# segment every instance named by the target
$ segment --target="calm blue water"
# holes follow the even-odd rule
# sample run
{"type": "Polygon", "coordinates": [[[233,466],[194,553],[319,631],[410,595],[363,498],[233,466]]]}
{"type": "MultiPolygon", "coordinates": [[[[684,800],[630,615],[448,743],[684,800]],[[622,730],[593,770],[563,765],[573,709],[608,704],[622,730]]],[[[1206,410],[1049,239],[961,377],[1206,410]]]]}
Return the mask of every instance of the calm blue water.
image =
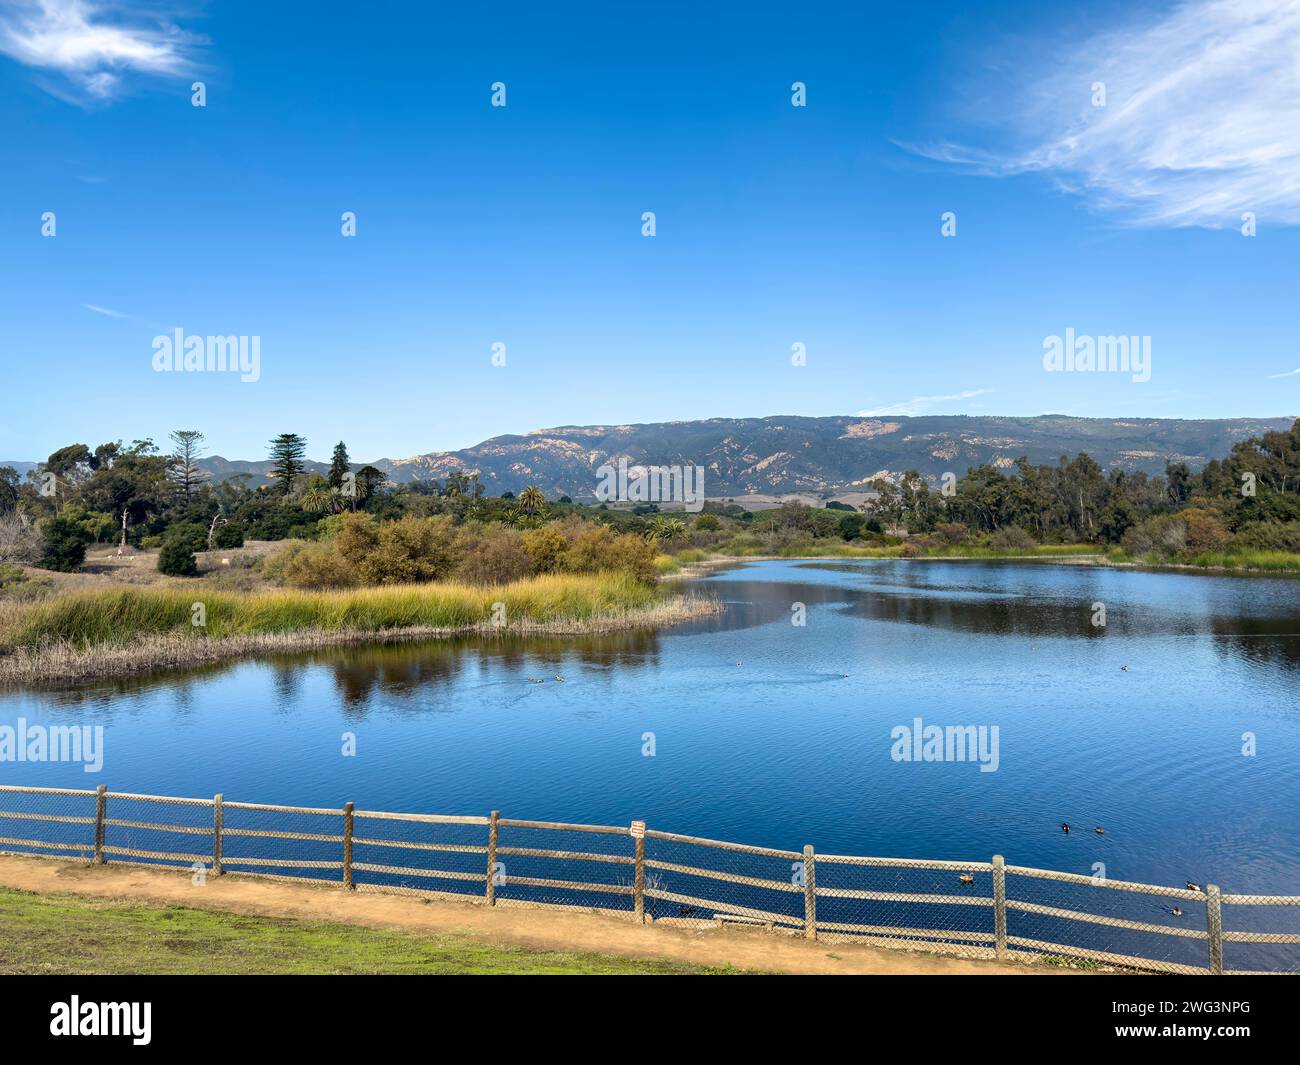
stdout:
{"type": "Polygon", "coordinates": [[[1216,882],[1226,891],[1300,894],[1300,582],[1002,563],[753,562],[697,584],[727,604],[723,616],[659,634],[624,634],[598,639],[420,645],[293,657],[123,685],[0,696],[0,722],[103,724],[107,759],[98,776],[69,765],[0,764],[2,783],[113,789],[279,803],[450,813],[502,812],[520,818],[624,824],[635,818],[665,830],[793,849],[810,842],[821,852],[982,860],[1001,852],[1012,863],[1087,873],[1101,860],[1112,878],[1170,884],[1216,882]],[[987,774],[974,764],[893,762],[891,730],[920,716],[926,724],[999,726],[1000,766],[987,774]],[[343,732],[356,733],[357,756],[340,756],[343,732]],[[1095,602],[1106,604],[1106,628],[1090,625],[1095,602]],[[806,604],[807,625],[790,624],[794,603],[806,604]],[[1245,731],[1258,737],[1255,757],[1241,754],[1245,731]],[[641,753],[646,732],[654,733],[655,755],[641,753]],[[1066,819],[1081,829],[1067,836],[1058,827],[1066,819]]]}

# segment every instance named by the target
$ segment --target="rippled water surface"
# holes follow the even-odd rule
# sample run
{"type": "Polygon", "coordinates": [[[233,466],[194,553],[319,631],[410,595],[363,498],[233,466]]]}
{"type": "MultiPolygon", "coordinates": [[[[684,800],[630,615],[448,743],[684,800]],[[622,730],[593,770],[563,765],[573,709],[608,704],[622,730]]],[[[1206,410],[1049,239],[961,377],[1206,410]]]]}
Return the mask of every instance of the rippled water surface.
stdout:
{"type": "Polygon", "coordinates": [[[107,760],[98,776],[69,765],[0,764],[4,783],[117,789],[278,803],[455,813],[622,824],[636,818],[667,830],[795,849],[809,842],[822,852],[975,859],[1002,852],[1010,862],[1088,873],[1099,860],[1114,878],[1162,883],[1217,882],[1224,890],[1300,894],[1300,582],[981,562],[758,562],[728,569],[695,586],[726,604],[722,616],[668,631],[596,638],[411,645],[249,662],[195,674],[54,693],[0,695],[0,722],[104,724],[107,760]],[[969,763],[907,763],[891,760],[891,729],[920,717],[925,724],[998,726],[1000,762],[995,773],[969,763]],[[356,734],[356,757],[339,755],[345,731],[356,734]],[[1243,733],[1256,736],[1257,755],[1243,757],[1243,733]],[[806,605],[806,626],[791,625],[793,605],[806,605]],[[1097,602],[1105,605],[1106,627],[1090,624],[1097,602]],[[654,733],[655,756],[642,755],[645,733],[654,733]],[[1085,829],[1064,836],[1062,820],[1085,829]]]}

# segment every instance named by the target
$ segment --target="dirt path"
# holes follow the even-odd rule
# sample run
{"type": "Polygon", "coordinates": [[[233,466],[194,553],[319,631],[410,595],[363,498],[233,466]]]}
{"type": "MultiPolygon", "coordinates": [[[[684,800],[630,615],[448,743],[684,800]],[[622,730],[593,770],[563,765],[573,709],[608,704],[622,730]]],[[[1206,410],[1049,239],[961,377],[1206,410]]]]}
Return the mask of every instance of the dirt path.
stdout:
{"type": "Polygon", "coordinates": [[[1070,970],[888,950],[855,944],[812,943],[755,929],[697,930],[656,925],[640,926],[619,918],[586,912],[510,907],[489,908],[475,904],[368,893],[348,893],[333,887],[285,884],[234,877],[210,878],[203,887],[194,886],[186,873],[108,865],[103,867],[48,859],[0,856],[0,885],[33,892],[65,893],[139,903],[191,907],[265,916],[337,921],[421,933],[461,933],[481,936],[491,942],[537,949],[608,953],[638,958],[661,958],[704,965],[789,973],[884,974],[1064,974],[1070,970]]]}

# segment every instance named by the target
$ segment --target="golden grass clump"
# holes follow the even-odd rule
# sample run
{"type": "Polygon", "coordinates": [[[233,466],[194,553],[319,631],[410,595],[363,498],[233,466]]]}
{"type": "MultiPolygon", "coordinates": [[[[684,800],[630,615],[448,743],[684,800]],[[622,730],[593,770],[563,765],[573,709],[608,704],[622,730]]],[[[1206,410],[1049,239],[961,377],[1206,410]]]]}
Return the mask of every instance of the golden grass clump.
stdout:
{"type": "Polygon", "coordinates": [[[412,627],[443,629],[469,628],[503,617],[505,625],[589,620],[602,614],[650,607],[661,595],[655,588],[626,575],[611,573],[538,576],[498,586],[445,583],[395,586],[336,591],[280,590],[243,594],[196,588],[151,587],[69,592],[0,612],[0,650],[12,650],[56,640],[77,647],[118,644],[141,637],[168,635],[204,639],[313,631],[379,632],[412,627]]]}

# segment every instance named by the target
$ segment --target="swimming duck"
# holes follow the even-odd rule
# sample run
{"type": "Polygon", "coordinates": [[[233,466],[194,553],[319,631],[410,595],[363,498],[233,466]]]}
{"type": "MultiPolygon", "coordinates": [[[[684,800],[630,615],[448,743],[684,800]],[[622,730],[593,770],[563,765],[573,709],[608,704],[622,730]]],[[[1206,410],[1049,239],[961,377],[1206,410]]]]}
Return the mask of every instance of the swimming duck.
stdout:
{"type": "Polygon", "coordinates": [[[1182,917],[1184,913],[1179,906],[1173,906],[1170,910],[1171,915],[1175,917],[1182,917]]]}
{"type": "Polygon", "coordinates": [[[1094,827],[1094,832],[1099,835],[1104,834],[1104,829],[1099,825],[1094,827]]]}
{"type": "Polygon", "coordinates": [[[964,885],[968,886],[973,884],[974,877],[972,873],[963,873],[959,875],[959,881],[964,885]]]}
{"type": "Polygon", "coordinates": [[[1186,886],[1187,890],[1192,891],[1201,891],[1202,889],[1200,885],[1191,881],[1187,881],[1186,886]]]}
{"type": "Polygon", "coordinates": [[[1128,667],[1126,664],[1121,666],[1121,670],[1126,672],[1128,671],[1128,667]]]}
{"type": "Polygon", "coordinates": [[[1069,834],[1071,830],[1071,825],[1067,822],[1063,822],[1061,826],[1063,833],[1069,834]]]}
{"type": "Polygon", "coordinates": [[[564,678],[560,675],[556,675],[555,680],[560,683],[564,683],[564,678]]]}

